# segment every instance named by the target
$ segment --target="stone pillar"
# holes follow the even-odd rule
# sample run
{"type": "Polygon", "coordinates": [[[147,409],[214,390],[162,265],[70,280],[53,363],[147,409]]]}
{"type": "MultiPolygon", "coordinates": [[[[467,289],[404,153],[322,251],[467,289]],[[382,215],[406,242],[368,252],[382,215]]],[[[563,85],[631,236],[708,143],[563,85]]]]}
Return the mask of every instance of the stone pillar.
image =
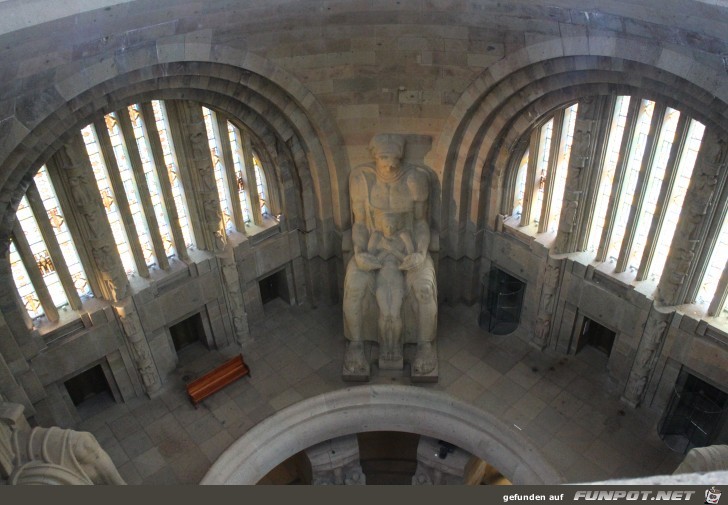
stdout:
{"type": "Polygon", "coordinates": [[[696,268],[697,256],[707,233],[711,211],[718,197],[717,188],[720,174],[725,172],[728,146],[725,140],[719,138],[714,130],[706,128],[686,196],[684,200],[678,224],[670,247],[670,251],[657,289],[656,298],[663,305],[678,305],[686,302],[688,287],[687,282],[696,268]]]}
{"type": "Polygon", "coordinates": [[[360,464],[358,441],[356,435],[351,435],[333,439],[306,449],[306,453],[309,459],[312,470],[312,485],[365,485],[365,477],[360,464]]]}
{"type": "Polygon", "coordinates": [[[534,330],[534,334],[530,344],[538,349],[542,350],[548,345],[553,316],[555,309],[557,295],[559,290],[561,266],[564,260],[555,259],[556,258],[547,257],[546,265],[543,272],[541,284],[542,288],[534,330]]]}
{"type": "Polygon", "coordinates": [[[585,184],[588,178],[586,172],[590,166],[594,157],[595,147],[599,137],[598,132],[599,120],[601,113],[600,100],[596,97],[585,97],[579,103],[567,173],[564,194],[557,235],[553,248],[555,253],[567,253],[575,251],[578,238],[577,229],[581,220],[579,216],[582,212],[584,189],[585,184]]]}
{"type": "Polygon", "coordinates": [[[161,379],[158,371],[156,365],[153,360],[149,344],[143,332],[140,320],[132,299],[130,297],[122,301],[112,305],[119,319],[122,330],[125,337],[135,366],[140,374],[145,390],[149,397],[153,397],[161,388],[161,379]]]}
{"type": "Polygon", "coordinates": [[[658,359],[662,345],[668,333],[673,313],[661,313],[653,308],[648,316],[644,332],[640,341],[632,368],[621,400],[633,407],[638,406],[644,397],[645,391],[658,359]]]}
{"type": "Polygon", "coordinates": [[[223,254],[218,254],[218,258],[223,280],[226,303],[231,319],[235,338],[239,345],[243,345],[251,341],[250,336],[246,312],[245,312],[243,296],[236,262],[233,248],[228,244],[223,254]]]}
{"type": "Polygon", "coordinates": [[[168,101],[168,109],[173,109],[174,113],[169,115],[171,128],[177,131],[180,142],[176,143],[178,158],[189,174],[190,187],[185,188],[186,194],[197,202],[196,208],[200,209],[201,213],[200,219],[203,228],[204,248],[212,252],[220,252],[224,251],[227,239],[214,170],[202,109],[200,103],[178,100],[168,101]]]}
{"type": "Polygon", "coordinates": [[[425,436],[420,436],[417,452],[417,467],[412,480],[412,485],[465,485],[466,468],[472,457],[470,453],[459,448],[425,436]]]}
{"type": "Polygon", "coordinates": [[[76,225],[80,234],[80,242],[89,246],[94,272],[87,272],[88,277],[95,276],[97,282],[91,283],[100,289],[102,297],[113,302],[126,298],[129,287],[127,276],[120,258],[112,231],[110,227],[81,136],[80,134],[73,137],[69,143],[52,156],[51,163],[56,168],[48,171],[56,173],[71,203],[76,225]]]}

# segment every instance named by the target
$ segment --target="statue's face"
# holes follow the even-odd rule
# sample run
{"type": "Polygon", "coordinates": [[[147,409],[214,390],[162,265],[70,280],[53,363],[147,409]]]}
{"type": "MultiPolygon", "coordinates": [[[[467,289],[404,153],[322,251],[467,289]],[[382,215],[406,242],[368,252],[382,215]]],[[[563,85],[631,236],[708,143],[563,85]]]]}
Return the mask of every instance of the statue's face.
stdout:
{"type": "Polygon", "coordinates": [[[392,177],[400,170],[401,158],[395,154],[389,153],[377,153],[375,156],[376,168],[378,173],[386,177],[392,177]]]}

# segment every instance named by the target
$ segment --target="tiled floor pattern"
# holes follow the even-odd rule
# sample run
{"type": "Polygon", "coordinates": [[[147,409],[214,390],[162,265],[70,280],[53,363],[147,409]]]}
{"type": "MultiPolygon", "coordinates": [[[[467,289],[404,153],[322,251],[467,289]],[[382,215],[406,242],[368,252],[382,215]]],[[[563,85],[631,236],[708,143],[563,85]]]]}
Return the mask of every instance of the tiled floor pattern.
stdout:
{"type": "MultiPolygon", "coordinates": [[[[222,352],[207,350],[199,343],[180,350],[180,365],[164,386],[163,393],[153,400],[142,398],[118,405],[108,396],[98,396],[80,407],[83,422],[77,428],[91,431],[109,453],[128,484],[197,484],[220,454],[251,427],[277,411],[304,398],[352,385],[341,380],[343,344],[341,307],[320,306],[315,309],[288,306],[277,300],[266,305],[267,320],[251,328],[255,341],[242,350],[252,373],[204,401],[196,410],[185,396],[184,382],[217,365],[237,351],[234,346],[222,352]]],[[[506,422],[513,424],[538,445],[569,482],[672,473],[683,457],[670,451],[655,433],[659,413],[646,408],[631,409],[619,401],[619,395],[606,373],[606,358],[597,351],[585,350],[574,357],[537,351],[514,336],[492,336],[477,326],[477,307],[440,307],[438,331],[440,374],[438,383],[417,386],[442,390],[493,413],[506,422]]],[[[374,365],[372,383],[412,383],[400,374],[379,373],[374,365]]]]}

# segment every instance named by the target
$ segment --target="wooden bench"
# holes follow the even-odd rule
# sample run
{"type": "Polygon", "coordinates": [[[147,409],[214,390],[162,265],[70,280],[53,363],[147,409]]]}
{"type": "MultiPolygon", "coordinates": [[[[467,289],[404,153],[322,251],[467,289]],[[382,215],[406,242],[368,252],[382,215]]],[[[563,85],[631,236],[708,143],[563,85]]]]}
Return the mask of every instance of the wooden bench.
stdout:
{"type": "Polygon", "coordinates": [[[250,371],[243,359],[242,355],[238,355],[209,372],[187,384],[186,389],[189,397],[192,403],[195,407],[206,398],[222,389],[236,380],[246,375],[250,375],[250,371]]]}

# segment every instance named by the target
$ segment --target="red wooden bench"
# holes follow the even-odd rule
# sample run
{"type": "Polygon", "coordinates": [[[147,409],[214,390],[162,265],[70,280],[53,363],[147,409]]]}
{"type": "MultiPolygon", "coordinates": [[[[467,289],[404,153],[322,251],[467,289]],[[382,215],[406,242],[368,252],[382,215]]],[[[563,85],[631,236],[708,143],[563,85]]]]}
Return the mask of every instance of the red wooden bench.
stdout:
{"type": "Polygon", "coordinates": [[[250,375],[250,371],[243,359],[242,355],[238,355],[209,372],[187,384],[186,389],[189,397],[192,403],[195,407],[206,398],[222,389],[236,380],[246,375],[250,375]]]}

